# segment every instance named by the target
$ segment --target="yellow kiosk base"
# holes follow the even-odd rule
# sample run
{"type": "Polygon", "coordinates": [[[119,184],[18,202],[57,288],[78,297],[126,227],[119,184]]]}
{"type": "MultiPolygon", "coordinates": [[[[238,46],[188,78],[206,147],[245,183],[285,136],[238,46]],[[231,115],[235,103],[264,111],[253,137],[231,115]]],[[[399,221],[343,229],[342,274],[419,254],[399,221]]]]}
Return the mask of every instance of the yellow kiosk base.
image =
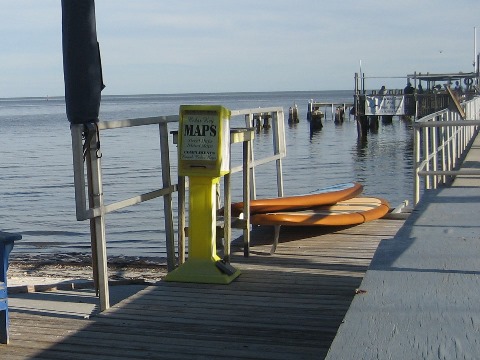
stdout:
{"type": "Polygon", "coordinates": [[[223,263],[218,257],[218,260],[210,259],[212,260],[198,259],[189,259],[183,264],[176,269],[166,275],[165,279],[166,281],[177,282],[205,283],[218,284],[229,284],[242,273],[230,265],[223,263]]]}
{"type": "MultiPolygon", "coordinates": [[[[216,186],[219,182],[222,173],[220,164],[216,164],[217,171],[213,174],[208,171],[212,165],[210,160],[205,162],[205,155],[211,156],[215,161],[221,158],[220,154],[222,142],[217,138],[216,120],[210,112],[203,114],[195,112],[188,116],[185,124],[185,119],[180,121],[181,135],[180,140],[184,144],[178,147],[185,151],[180,153],[179,159],[185,158],[179,164],[179,173],[184,176],[189,175],[189,235],[188,260],[170,273],[165,277],[166,281],[198,283],[228,284],[241,274],[228,263],[223,262],[217,254],[216,247],[216,186]],[[196,154],[199,159],[190,158],[192,154],[196,154]],[[200,126],[202,121],[206,121],[204,125],[200,126]]],[[[229,147],[230,141],[225,142],[229,147]]]]}

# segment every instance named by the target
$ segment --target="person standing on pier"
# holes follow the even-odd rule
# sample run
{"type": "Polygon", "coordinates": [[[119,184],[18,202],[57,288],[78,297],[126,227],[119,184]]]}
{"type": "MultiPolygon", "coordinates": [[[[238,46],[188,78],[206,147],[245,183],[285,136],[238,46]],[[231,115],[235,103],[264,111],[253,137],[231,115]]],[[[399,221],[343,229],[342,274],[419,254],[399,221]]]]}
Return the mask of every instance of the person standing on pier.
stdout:
{"type": "Polygon", "coordinates": [[[415,115],[415,103],[413,95],[415,90],[411,84],[408,80],[407,85],[404,89],[404,109],[405,115],[415,115]]]}
{"type": "Polygon", "coordinates": [[[455,83],[455,87],[454,89],[458,96],[461,97],[463,93],[463,89],[458,80],[455,83]]]}
{"type": "Polygon", "coordinates": [[[407,85],[404,89],[404,94],[407,95],[413,95],[414,93],[414,89],[409,80],[407,83],[407,85]]]}

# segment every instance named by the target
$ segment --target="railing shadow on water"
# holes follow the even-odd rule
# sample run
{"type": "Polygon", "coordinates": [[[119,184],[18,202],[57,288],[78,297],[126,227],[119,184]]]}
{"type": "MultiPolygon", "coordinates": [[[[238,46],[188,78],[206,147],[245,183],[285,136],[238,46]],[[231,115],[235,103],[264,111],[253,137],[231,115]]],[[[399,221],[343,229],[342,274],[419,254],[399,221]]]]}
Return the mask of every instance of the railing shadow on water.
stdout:
{"type": "Polygon", "coordinates": [[[414,130],[414,206],[419,202],[421,194],[421,185],[423,180],[424,190],[434,189],[442,185],[449,185],[455,176],[462,175],[480,175],[480,169],[459,169],[480,128],[480,96],[461,104],[465,114],[464,120],[457,110],[445,109],[423,117],[413,124],[414,130]]]}

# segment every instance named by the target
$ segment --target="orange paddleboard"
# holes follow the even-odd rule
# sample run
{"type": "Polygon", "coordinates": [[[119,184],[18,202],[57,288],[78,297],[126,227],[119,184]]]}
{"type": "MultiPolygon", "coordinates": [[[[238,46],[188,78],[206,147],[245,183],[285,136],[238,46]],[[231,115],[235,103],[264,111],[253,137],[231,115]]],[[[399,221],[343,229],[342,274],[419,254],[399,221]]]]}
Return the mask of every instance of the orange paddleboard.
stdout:
{"type": "Polygon", "coordinates": [[[306,210],[262,213],[252,215],[250,219],[252,224],[261,225],[276,225],[299,226],[332,226],[355,225],[381,218],[389,212],[389,205],[387,201],[381,198],[369,197],[358,197],[336,203],[332,205],[325,205],[306,210]]]}
{"type": "MultiPolygon", "coordinates": [[[[322,205],[334,204],[338,202],[352,198],[360,194],[363,190],[363,186],[361,184],[354,182],[330,186],[320,189],[308,194],[295,196],[261,199],[252,200],[250,203],[250,213],[253,214],[291,210],[306,209],[322,205]]],[[[240,202],[232,204],[232,214],[237,215],[243,212],[243,202],[240,202]]]]}

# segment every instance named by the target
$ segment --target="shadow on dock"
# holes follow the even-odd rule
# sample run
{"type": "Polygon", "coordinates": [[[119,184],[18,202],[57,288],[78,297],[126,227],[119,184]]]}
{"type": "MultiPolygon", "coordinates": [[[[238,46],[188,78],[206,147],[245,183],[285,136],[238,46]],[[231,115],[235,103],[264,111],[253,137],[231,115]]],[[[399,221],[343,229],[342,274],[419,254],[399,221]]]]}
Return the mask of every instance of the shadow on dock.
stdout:
{"type": "MultiPolygon", "coordinates": [[[[252,232],[251,256],[244,258],[241,247],[233,246],[232,262],[243,274],[229,285],[160,282],[152,286],[135,288],[124,295],[124,300],[99,315],[92,306],[95,300],[93,290],[85,290],[44,293],[35,298],[31,294],[13,295],[11,307],[11,345],[1,348],[2,353],[15,359],[52,358],[93,359],[168,359],[216,358],[295,359],[320,359],[324,358],[352,300],[379,242],[394,236],[404,221],[381,219],[357,226],[325,229],[318,227],[293,228],[283,227],[275,256],[269,256],[274,231],[268,227],[256,227],[252,232]],[[36,300],[21,306],[23,298],[36,300]]],[[[120,288],[112,287],[112,292],[122,292],[120,288]]]]}
{"type": "MultiPolygon", "coordinates": [[[[426,191],[406,222],[393,239],[381,241],[370,266],[360,286],[363,295],[354,298],[328,354],[327,359],[416,359],[420,358],[469,359],[477,358],[480,352],[478,318],[479,308],[478,299],[480,295],[478,257],[480,250],[479,234],[480,228],[477,215],[480,211],[480,177],[475,175],[458,175],[451,185],[426,191]]],[[[479,166],[480,153],[478,137],[468,153],[461,169],[479,166]]]]}

